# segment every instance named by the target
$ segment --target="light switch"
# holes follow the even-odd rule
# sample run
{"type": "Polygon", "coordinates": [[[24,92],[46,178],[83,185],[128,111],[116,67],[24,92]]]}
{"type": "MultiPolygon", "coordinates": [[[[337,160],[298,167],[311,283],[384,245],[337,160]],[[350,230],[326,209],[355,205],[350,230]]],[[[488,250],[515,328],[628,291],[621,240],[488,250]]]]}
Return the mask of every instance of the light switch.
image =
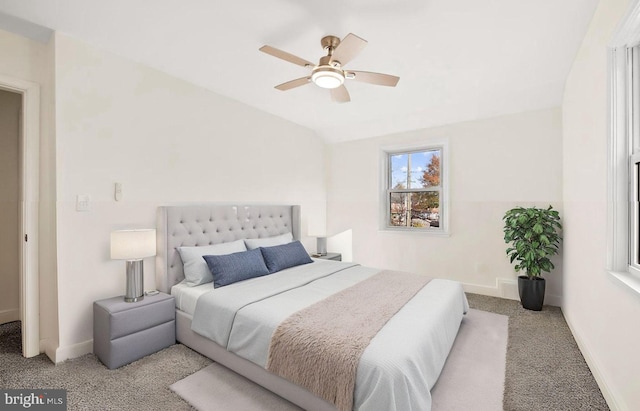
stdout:
{"type": "Polygon", "coordinates": [[[91,206],[90,202],[92,198],[88,195],[77,195],[76,202],[76,211],[90,211],[91,206]]]}
{"type": "Polygon", "coordinates": [[[122,183],[120,183],[116,182],[115,184],[114,197],[116,201],[121,201],[122,199],[123,194],[122,191],[122,183]]]}

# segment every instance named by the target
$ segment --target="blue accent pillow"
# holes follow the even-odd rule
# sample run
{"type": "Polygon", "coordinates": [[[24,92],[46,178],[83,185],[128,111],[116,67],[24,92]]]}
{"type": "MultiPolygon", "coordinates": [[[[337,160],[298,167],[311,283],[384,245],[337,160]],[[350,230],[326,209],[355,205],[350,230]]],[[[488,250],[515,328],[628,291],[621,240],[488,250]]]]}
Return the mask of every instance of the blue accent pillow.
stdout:
{"type": "Polygon", "coordinates": [[[213,276],[214,288],[225,286],[237,282],[248,279],[266,275],[270,273],[264,262],[263,257],[259,249],[240,252],[224,255],[208,255],[203,257],[213,276]]]}
{"type": "Polygon", "coordinates": [[[270,273],[274,273],[281,270],[288,268],[313,262],[299,240],[285,244],[269,247],[260,247],[264,261],[270,273]]]}
{"type": "Polygon", "coordinates": [[[203,258],[206,255],[221,255],[239,252],[246,251],[247,249],[243,240],[239,240],[232,242],[205,246],[185,247],[177,247],[182,261],[187,286],[195,286],[213,281],[212,274],[203,258]]]}

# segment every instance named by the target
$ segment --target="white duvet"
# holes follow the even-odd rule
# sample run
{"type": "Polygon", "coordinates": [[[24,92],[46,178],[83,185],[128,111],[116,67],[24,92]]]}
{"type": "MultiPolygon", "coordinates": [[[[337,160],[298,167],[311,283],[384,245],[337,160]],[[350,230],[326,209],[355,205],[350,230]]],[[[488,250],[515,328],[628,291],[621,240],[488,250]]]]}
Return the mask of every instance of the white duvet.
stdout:
{"type": "MultiPolygon", "coordinates": [[[[460,282],[433,279],[389,321],[372,340],[361,357],[357,372],[353,406],[360,411],[429,411],[431,407],[431,390],[441,371],[458,331],[463,316],[469,307],[460,282]]],[[[228,350],[263,367],[266,363],[271,336],[279,323],[295,312],[327,297],[381,271],[349,263],[314,259],[314,263],[291,268],[274,274],[237,283],[206,292],[197,299],[192,324],[193,331],[211,339],[228,350]]]]}

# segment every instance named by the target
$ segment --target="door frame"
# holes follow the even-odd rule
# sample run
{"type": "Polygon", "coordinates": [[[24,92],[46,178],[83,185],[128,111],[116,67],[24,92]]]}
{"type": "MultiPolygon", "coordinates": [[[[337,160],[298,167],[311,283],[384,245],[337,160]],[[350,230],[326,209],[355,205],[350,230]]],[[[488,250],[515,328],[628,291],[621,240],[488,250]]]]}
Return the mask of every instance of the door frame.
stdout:
{"type": "Polygon", "coordinates": [[[39,237],[38,233],[39,191],[40,101],[40,86],[36,83],[0,75],[0,89],[21,94],[22,98],[20,125],[20,144],[19,173],[20,195],[19,220],[19,240],[20,294],[20,309],[22,340],[22,352],[24,357],[31,357],[40,354],[39,287],[39,262],[38,245],[39,237]]]}

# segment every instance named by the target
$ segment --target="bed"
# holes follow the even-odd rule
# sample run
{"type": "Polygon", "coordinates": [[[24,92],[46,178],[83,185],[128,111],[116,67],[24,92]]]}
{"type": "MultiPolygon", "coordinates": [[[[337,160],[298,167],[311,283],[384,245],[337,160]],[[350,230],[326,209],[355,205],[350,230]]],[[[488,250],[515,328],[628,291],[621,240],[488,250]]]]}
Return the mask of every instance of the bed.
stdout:
{"type": "MultiPolygon", "coordinates": [[[[290,235],[294,241],[300,239],[300,207],[287,205],[208,205],[159,207],[157,229],[156,288],[176,296],[176,340],[307,410],[336,411],[336,405],[265,369],[270,352],[269,340],[278,324],[300,310],[377,276],[380,270],[351,263],[314,259],[312,264],[288,268],[269,275],[215,288],[211,282],[194,286],[185,284],[184,266],[177,247],[204,247],[219,244],[230,244],[239,240],[264,239],[290,235]],[[216,322],[227,322],[225,326],[217,325],[209,331],[205,327],[215,318],[216,322]]],[[[439,375],[468,307],[461,284],[453,281],[433,279],[396,313],[374,337],[364,351],[357,367],[352,408],[360,411],[377,410],[394,411],[429,410],[431,403],[430,390],[439,375]]]]}

